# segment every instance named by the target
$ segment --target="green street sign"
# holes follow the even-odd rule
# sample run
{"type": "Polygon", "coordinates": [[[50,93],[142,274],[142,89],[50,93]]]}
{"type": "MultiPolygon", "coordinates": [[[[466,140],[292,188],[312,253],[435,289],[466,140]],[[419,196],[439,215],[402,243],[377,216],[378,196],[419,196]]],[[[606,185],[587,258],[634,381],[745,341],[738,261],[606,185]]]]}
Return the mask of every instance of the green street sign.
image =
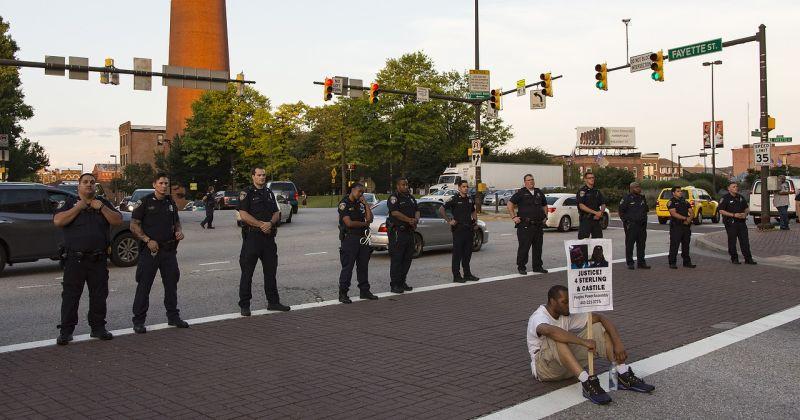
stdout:
{"type": "Polygon", "coordinates": [[[669,61],[673,61],[690,57],[722,51],[722,40],[720,39],[711,40],[699,43],[689,45],[668,50],[668,55],[669,61]]]}
{"type": "Polygon", "coordinates": [[[755,130],[751,131],[751,137],[761,137],[761,133],[760,130],[755,130]]]}
{"type": "Polygon", "coordinates": [[[482,100],[489,99],[490,97],[490,93],[488,92],[468,92],[466,96],[468,100],[469,99],[478,99],[482,100]]]}
{"type": "Polygon", "coordinates": [[[792,142],[792,137],[776,136],[778,137],[770,138],[769,139],[770,142],[779,143],[788,143],[792,142]]]}

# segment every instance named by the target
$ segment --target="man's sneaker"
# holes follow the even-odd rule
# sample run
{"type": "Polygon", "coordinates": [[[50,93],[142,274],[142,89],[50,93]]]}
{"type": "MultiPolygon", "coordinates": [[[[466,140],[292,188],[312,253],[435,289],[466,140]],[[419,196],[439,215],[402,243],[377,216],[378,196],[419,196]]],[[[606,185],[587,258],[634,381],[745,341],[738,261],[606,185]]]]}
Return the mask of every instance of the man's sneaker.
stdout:
{"type": "Polygon", "coordinates": [[[520,267],[522,268],[518,268],[518,273],[521,275],[527,275],[527,271],[525,267],[520,267]]]}
{"type": "Polygon", "coordinates": [[[148,331],[147,330],[144,324],[134,324],[133,327],[133,331],[137,334],[144,334],[148,331]]]}
{"type": "Polygon", "coordinates": [[[593,403],[600,405],[606,405],[612,401],[611,397],[609,396],[601,386],[598,377],[592,374],[586,381],[581,384],[583,389],[583,396],[593,403]]]}
{"type": "Polygon", "coordinates": [[[470,273],[470,274],[465,275],[464,278],[467,281],[479,281],[480,279],[479,277],[475,276],[470,273]]]}
{"type": "Polygon", "coordinates": [[[756,263],[755,261],[751,259],[749,260],[745,260],[745,264],[752,265],[757,265],[757,261],[756,263]]]}
{"type": "Polygon", "coordinates": [[[249,307],[242,307],[241,309],[240,307],[240,312],[241,316],[246,317],[252,316],[251,315],[251,311],[249,307]]]}
{"type": "Polygon", "coordinates": [[[174,318],[170,320],[168,320],[168,325],[183,329],[185,328],[189,328],[189,323],[179,318],[174,318]]]}
{"type": "Polygon", "coordinates": [[[359,297],[360,299],[369,300],[377,300],[380,298],[369,291],[365,291],[367,292],[360,292],[359,297]]]}
{"type": "Polygon", "coordinates": [[[278,302],[279,303],[270,303],[267,305],[267,309],[273,311],[280,311],[285,312],[290,311],[291,308],[278,302]]]}
{"type": "Polygon", "coordinates": [[[454,275],[453,278],[453,282],[458,283],[466,283],[466,279],[464,278],[460,275],[454,275]]]}
{"type": "Polygon", "coordinates": [[[535,272],[544,274],[548,273],[548,270],[547,270],[542,267],[537,267],[539,268],[533,268],[532,271],[535,272]]]}
{"type": "Polygon", "coordinates": [[[649,393],[653,391],[655,387],[651,385],[646,383],[641,379],[635,376],[631,368],[629,367],[627,372],[618,375],[618,388],[621,390],[629,390],[642,393],[649,393]]]}
{"type": "Polygon", "coordinates": [[[695,268],[697,267],[696,264],[690,263],[684,263],[683,266],[687,268],[695,268]]]}
{"type": "Polygon", "coordinates": [[[405,283],[401,285],[401,288],[405,291],[412,291],[413,289],[414,288],[410,286],[406,283],[405,283]]]}
{"type": "Polygon", "coordinates": [[[101,340],[112,340],[114,336],[113,335],[113,334],[108,331],[104,328],[100,329],[91,331],[90,336],[90,337],[95,338],[97,338],[101,340]]]}

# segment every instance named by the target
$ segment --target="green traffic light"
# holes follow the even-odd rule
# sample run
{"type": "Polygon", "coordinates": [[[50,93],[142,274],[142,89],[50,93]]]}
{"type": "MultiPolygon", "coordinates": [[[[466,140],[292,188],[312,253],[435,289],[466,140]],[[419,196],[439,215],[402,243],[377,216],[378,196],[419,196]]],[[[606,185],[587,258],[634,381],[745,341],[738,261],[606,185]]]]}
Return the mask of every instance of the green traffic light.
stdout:
{"type": "Polygon", "coordinates": [[[656,81],[660,80],[661,75],[657,72],[653,72],[651,76],[652,79],[656,81]]]}
{"type": "Polygon", "coordinates": [[[602,81],[599,81],[596,83],[596,87],[599,89],[603,89],[604,85],[602,81]]]}

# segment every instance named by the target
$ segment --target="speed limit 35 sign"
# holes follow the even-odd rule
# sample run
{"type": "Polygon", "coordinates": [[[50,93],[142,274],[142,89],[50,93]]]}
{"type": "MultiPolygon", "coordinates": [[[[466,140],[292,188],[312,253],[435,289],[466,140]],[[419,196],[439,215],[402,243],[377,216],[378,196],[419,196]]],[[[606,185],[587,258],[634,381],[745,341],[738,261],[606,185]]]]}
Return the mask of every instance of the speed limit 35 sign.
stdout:
{"type": "Polygon", "coordinates": [[[769,166],[771,161],[770,150],[770,143],[763,142],[759,143],[755,143],[753,146],[754,154],[754,164],[760,166],[769,166]]]}

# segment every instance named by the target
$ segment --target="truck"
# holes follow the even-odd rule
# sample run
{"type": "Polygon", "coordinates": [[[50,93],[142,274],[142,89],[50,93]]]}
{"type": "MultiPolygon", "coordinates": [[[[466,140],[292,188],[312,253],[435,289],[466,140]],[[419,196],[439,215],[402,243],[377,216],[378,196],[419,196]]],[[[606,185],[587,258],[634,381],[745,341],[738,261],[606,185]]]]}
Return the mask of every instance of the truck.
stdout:
{"type": "MultiPolygon", "coordinates": [[[[749,210],[755,225],[761,224],[761,203],[762,187],[760,179],[756,179],[752,186],[749,198],[749,210]]],[[[800,217],[796,213],[794,203],[794,197],[800,187],[800,177],[789,176],[785,180],[789,183],[790,189],[788,213],[789,219],[800,217]]],[[[770,216],[778,219],[779,215],[778,211],[773,202],[774,196],[774,192],[778,187],[777,176],[769,176],[767,186],[769,196],[770,212],[770,216]]]]}
{"type": "MultiPolygon", "coordinates": [[[[527,164],[483,162],[481,166],[481,181],[490,189],[511,189],[520,188],[523,184],[523,176],[529,173],[533,175],[538,188],[564,187],[562,166],[557,164],[527,164]]],[[[469,162],[463,162],[446,168],[438,178],[437,183],[429,188],[429,193],[433,193],[439,190],[456,189],[458,181],[467,180],[470,187],[476,187],[475,176],[475,167],[469,162]]]]}

